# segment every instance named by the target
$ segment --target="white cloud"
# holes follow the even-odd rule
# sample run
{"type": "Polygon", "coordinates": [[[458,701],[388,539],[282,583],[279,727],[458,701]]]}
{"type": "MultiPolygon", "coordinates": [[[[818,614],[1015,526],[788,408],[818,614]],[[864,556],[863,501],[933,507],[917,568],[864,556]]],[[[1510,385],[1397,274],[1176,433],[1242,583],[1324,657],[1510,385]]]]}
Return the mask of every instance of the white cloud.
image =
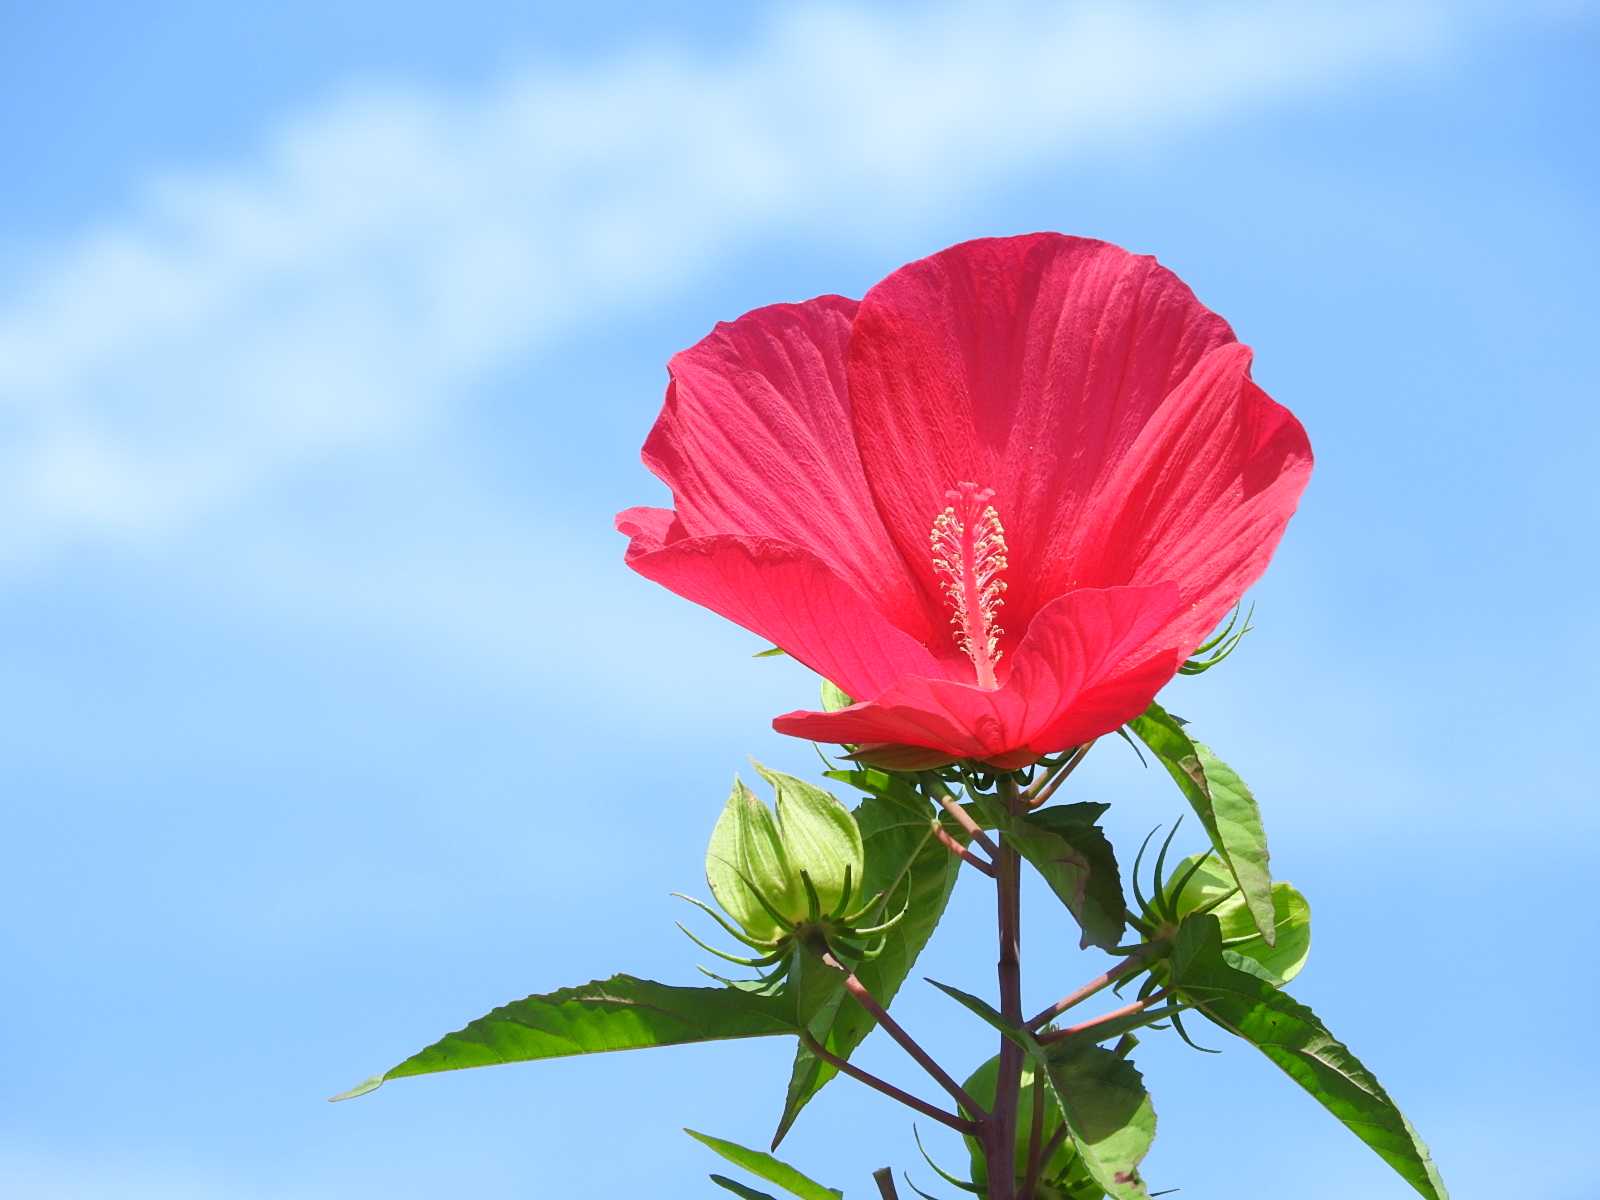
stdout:
{"type": "Polygon", "coordinates": [[[437,426],[482,373],[558,337],[566,322],[646,303],[723,261],[746,239],[770,228],[903,225],[907,198],[934,210],[1020,166],[1100,145],[1146,141],[1272,98],[1317,91],[1391,64],[1426,57],[1486,21],[1486,9],[1444,4],[1211,5],[1057,4],[898,10],[811,6],[778,16],[731,56],[660,43],[587,64],[534,63],[480,92],[455,96],[404,87],[359,87],[272,131],[245,161],[151,177],[131,210],[60,245],[37,248],[38,270],[0,298],[1,562],[27,563],[71,544],[149,543],[225,517],[232,503],[282,483],[304,464],[386,452],[437,426]]]}

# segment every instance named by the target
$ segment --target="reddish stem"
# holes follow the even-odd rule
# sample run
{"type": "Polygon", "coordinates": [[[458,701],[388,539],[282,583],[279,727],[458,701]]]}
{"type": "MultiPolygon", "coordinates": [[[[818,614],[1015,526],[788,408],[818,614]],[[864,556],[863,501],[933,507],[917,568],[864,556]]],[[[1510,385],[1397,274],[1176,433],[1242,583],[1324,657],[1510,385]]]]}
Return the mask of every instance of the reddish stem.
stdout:
{"type": "Polygon", "coordinates": [[[968,1112],[981,1121],[985,1116],[984,1110],[978,1106],[959,1084],[898,1024],[853,973],[838,960],[830,950],[823,949],[819,956],[824,963],[841,973],[846,988],[857,1001],[900,1046],[968,1112]]]}
{"type": "Polygon", "coordinates": [[[1136,1001],[1110,1013],[1078,1025],[1041,1035],[1038,1040],[1041,1045],[1051,1044],[1072,1036],[1084,1033],[1129,1016],[1142,1012],[1166,999],[1170,994],[1170,989],[1164,989],[1141,1001],[1136,1001]]]}
{"type": "Polygon", "coordinates": [[[843,1073],[912,1109],[961,1133],[970,1134],[977,1130],[976,1123],[941,1109],[856,1066],[845,1059],[831,1053],[808,1032],[802,1037],[810,1052],[843,1073]]]}
{"type": "Polygon", "coordinates": [[[1030,1030],[1037,1030],[1057,1016],[1094,995],[1121,978],[1142,968],[1151,951],[1147,948],[1135,952],[1118,964],[1063,998],[1028,1021],[1026,1026],[1030,1030]]]}
{"type": "Polygon", "coordinates": [[[891,1168],[885,1167],[873,1172],[873,1178],[880,1192],[881,1200],[899,1200],[894,1182],[891,1168]]]}
{"type": "Polygon", "coordinates": [[[993,865],[974,854],[940,826],[934,824],[934,832],[938,839],[953,853],[966,862],[991,878],[995,877],[995,869],[993,865]]]}
{"type": "MultiPolygon", "coordinates": [[[[1015,1200],[1014,1149],[1017,1137],[1017,1123],[1023,1050],[1012,1039],[1002,1036],[996,1081],[995,1107],[986,1125],[986,1149],[990,1200],[1015,1200]]],[[[1022,1025],[1020,959],[1020,859],[1017,850],[1002,836],[996,861],[997,905],[999,951],[997,969],[1002,1016],[1013,1025],[1022,1025]]],[[[1011,817],[1018,815],[1022,803],[1014,778],[1004,775],[998,782],[998,794],[1011,817]]]]}
{"type": "Polygon", "coordinates": [[[999,853],[996,843],[955,799],[946,793],[941,793],[938,797],[938,801],[942,808],[976,842],[992,857],[999,853]]]}

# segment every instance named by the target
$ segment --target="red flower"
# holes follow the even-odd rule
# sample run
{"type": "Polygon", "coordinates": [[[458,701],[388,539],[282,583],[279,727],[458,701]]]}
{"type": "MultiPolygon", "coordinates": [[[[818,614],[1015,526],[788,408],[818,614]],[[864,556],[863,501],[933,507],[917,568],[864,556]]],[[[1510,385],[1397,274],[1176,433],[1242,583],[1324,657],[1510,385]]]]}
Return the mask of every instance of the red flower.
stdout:
{"type": "Polygon", "coordinates": [[[616,524],[631,539],[626,562],[641,574],[769,639],[857,700],[838,713],[792,712],[773,722],[781,733],[864,747],[864,757],[906,769],[970,758],[1010,769],[1111,731],[1139,713],[1264,569],[1303,491],[1313,460],[1302,426],[1249,379],[1250,350],[1166,268],[1103,242],[1043,234],[964,243],[894,272],[858,302],[835,296],[756,309],[673,358],[664,407],[643,448],[644,463],[671,488],[676,509],[632,508],[616,524]]]}

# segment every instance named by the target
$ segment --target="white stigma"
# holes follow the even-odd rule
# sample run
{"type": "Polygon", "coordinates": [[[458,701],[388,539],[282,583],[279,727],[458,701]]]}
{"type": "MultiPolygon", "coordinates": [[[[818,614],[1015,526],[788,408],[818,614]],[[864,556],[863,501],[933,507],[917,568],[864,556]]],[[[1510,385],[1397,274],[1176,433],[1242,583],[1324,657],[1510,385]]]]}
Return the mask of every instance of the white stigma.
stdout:
{"type": "Polygon", "coordinates": [[[946,493],[947,507],[934,519],[931,536],[934,570],[951,608],[956,645],[973,661],[979,687],[994,689],[997,685],[994,667],[1002,655],[997,646],[1003,631],[996,622],[1006,584],[998,575],[1007,568],[1007,547],[997,510],[992,506],[993,490],[964,481],[946,493]]]}

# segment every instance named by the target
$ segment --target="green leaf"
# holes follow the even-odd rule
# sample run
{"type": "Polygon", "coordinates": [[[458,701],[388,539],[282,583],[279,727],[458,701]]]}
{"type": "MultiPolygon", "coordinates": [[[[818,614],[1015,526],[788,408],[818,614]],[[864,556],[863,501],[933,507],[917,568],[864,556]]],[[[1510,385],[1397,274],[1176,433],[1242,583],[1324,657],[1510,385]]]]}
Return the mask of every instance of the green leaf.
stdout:
{"type": "Polygon", "coordinates": [[[1113,846],[1095,822],[1108,806],[1103,804],[1081,803],[1051,806],[1012,818],[1002,816],[1001,831],[1046,881],[1082,928],[1081,946],[1111,949],[1120,943],[1125,927],[1125,900],[1113,846]]]}
{"type": "Polygon", "coordinates": [[[363,1094],[394,1078],[467,1068],[639,1048],[796,1033],[790,1001],[781,996],[765,996],[736,988],[676,987],[621,974],[606,980],[526,998],[498,1008],[334,1100],[363,1094]]]}
{"type": "Polygon", "coordinates": [[[1232,962],[1234,956],[1249,957],[1281,986],[1298,975],[1309,954],[1311,938],[1310,905],[1303,895],[1286,881],[1272,883],[1275,941],[1270,945],[1262,938],[1229,872],[1212,857],[1201,863],[1198,856],[1192,856],[1177,865],[1163,886],[1167,900],[1172,903],[1176,882],[1190,878],[1173,905],[1177,920],[1203,909],[1215,916],[1220,924],[1225,958],[1232,962]]]}
{"type": "Polygon", "coordinates": [[[855,702],[852,698],[831,681],[824,679],[821,683],[821,703],[823,711],[830,712],[838,711],[851,706],[855,702]]]}
{"type": "Polygon", "coordinates": [[[1113,1200],[1147,1200],[1148,1194],[1137,1170],[1154,1137],[1155,1115],[1138,1071],[1127,1060],[1088,1042],[1071,1041],[1042,1046],[1032,1033],[1013,1024],[983,1000],[950,985],[929,981],[1024,1049],[1029,1062],[1044,1071],[1044,1079],[1089,1175],[1113,1200]]]}
{"type": "Polygon", "coordinates": [[[1186,918],[1179,930],[1172,960],[1173,979],[1182,996],[1216,1024],[1255,1046],[1385,1160],[1423,1196],[1433,1200],[1448,1200],[1446,1188],[1423,1141],[1374,1077],[1343,1044],[1337,1041],[1313,1012],[1280,991],[1258,973],[1250,959],[1229,962],[1223,950],[1221,927],[1215,915],[1197,915],[1186,918]]]}
{"type": "Polygon", "coordinates": [[[794,1168],[763,1152],[746,1148],[734,1143],[686,1128],[685,1132],[727,1160],[766,1181],[781,1187],[801,1200],[842,1200],[843,1193],[816,1183],[794,1168]]]}
{"type": "Polygon", "coordinates": [[[1088,1175],[1114,1200],[1148,1200],[1149,1194],[1138,1168],[1153,1142],[1157,1118],[1139,1072],[1130,1061],[1107,1049],[1070,1041],[1047,1048],[1045,1080],[1061,1112],[1088,1175]]]}
{"type": "MultiPolygon", "coordinates": [[[[1026,1175],[1033,1113],[1035,1069],[1031,1060],[1022,1066],[1017,1123],[1017,1136],[1014,1160],[1014,1173],[1019,1180],[1026,1175]]],[[[969,1096],[987,1111],[993,1108],[997,1084],[999,1059],[996,1055],[979,1067],[962,1085],[969,1096]]],[[[1063,1143],[1042,1166],[1042,1178],[1049,1180],[1066,1175],[1078,1155],[1069,1140],[1063,1143]]],[[[980,1186],[988,1182],[986,1155],[980,1143],[971,1134],[962,1134],[969,1152],[972,1181],[980,1186]]],[[[1042,1140],[1048,1142],[1062,1123],[1059,1107],[1051,1103],[1041,1119],[1042,1140]]]]}
{"type": "MultiPolygon", "coordinates": [[[[865,862],[864,898],[883,893],[877,915],[891,915],[906,903],[906,916],[884,935],[884,947],[877,957],[858,965],[857,976],[881,1005],[888,1007],[941,918],[962,864],[933,834],[935,814],[930,803],[912,793],[911,797],[872,794],[852,811],[863,838],[865,862]]],[[[874,1019],[835,982],[835,1007],[826,1021],[813,1020],[812,1034],[832,1053],[846,1059],[874,1027],[874,1019]]],[[[805,1105],[838,1072],[817,1057],[802,1044],[798,1047],[781,1117],[772,1145],[777,1147],[805,1105]]]]}
{"type": "Polygon", "coordinates": [[[1257,802],[1239,777],[1208,748],[1192,740],[1181,724],[1155,702],[1129,725],[1167,769],[1199,817],[1211,841],[1243,893],[1248,909],[1263,939],[1271,946],[1275,933],[1267,843],[1257,802]]]}
{"type": "Polygon", "coordinates": [[[818,896],[825,915],[836,910],[843,899],[847,881],[853,892],[861,887],[864,870],[864,852],[861,832],[848,809],[829,792],[797,778],[756,765],[759,771],[775,789],[779,831],[788,865],[793,872],[806,872],[818,896]]]}
{"type": "Polygon", "coordinates": [[[713,1173],[708,1177],[720,1187],[738,1196],[743,1200],[778,1200],[774,1196],[719,1174],[713,1173]]]}
{"type": "Polygon", "coordinates": [[[782,656],[786,656],[787,652],[778,646],[772,646],[756,653],[751,657],[758,658],[765,658],[782,656]]]}

